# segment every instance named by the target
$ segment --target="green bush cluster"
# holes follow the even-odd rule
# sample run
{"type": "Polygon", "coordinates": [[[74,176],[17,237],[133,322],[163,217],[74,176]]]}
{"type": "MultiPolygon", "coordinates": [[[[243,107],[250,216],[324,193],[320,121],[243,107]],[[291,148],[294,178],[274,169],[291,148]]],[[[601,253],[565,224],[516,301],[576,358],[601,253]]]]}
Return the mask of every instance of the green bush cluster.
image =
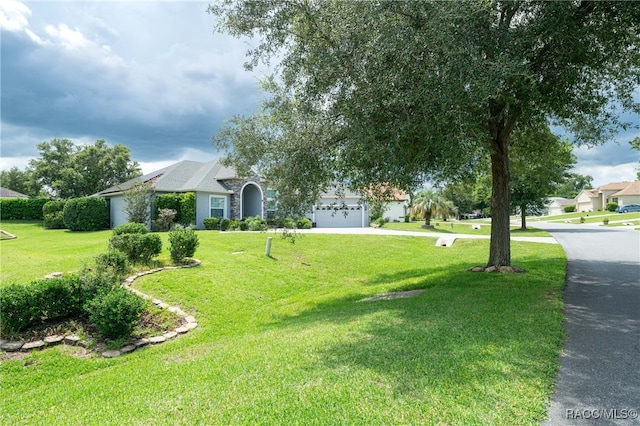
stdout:
{"type": "Polygon", "coordinates": [[[63,215],[64,224],[69,229],[73,231],[94,231],[109,228],[109,214],[107,202],[103,197],[82,197],[68,200],[64,206],[63,215]]]}
{"type": "Polygon", "coordinates": [[[112,250],[105,253],[101,253],[95,257],[95,265],[97,270],[113,275],[114,277],[121,278],[128,272],[128,267],[126,254],[120,251],[112,250]]]}
{"type": "Polygon", "coordinates": [[[135,222],[127,222],[129,223],[121,224],[112,229],[113,235],[130,234],[145,234],[149,232],[148,228],[143,224],[135,222]]]}
{"type": "Polygon", "coordinates": [[[377,218],[371,222],[371,226],[377,228],[383,227],[386,223],[386,220],[383,218],[385,217],[379,217],[377,218]]]}
{"type": "Polygon", "coordinates": [[[157,219],[163,209],[171,209],[176,211],[173,223],[191,224],[195,223],[196,217],[196,196],[194,192],[187,192],[185,193],[170,193],[157,195],[155,201],[155,209],[154,218],[157,219]]]}
{"type": "Polygon", "coordinates": [[[279,218],[275,219],[273,223],[274,227],[284,229],[311,229],[313,224],[311,220],[303,217],[295,219],[288,217],[286,218],[279,218]]]}
{"type": "Polygon", "coordinates": [[[197,248],[199,245],[199,239],[193,228],[176,225],[173,230],[169,232],[170,256],[173,263],[178,264],[182,263],[187,258],[193,257],[197,248]]]}
{"type": "Polygon", "coordinates": [[[577,211],[576,210],[576,206],[574,205],[568,205],[563,208],[563,209],[565,213],[569,213],[577,211]]]}
{"type": "Polygon", "coordinates": [[[246,224],[249,231],[266,231],[268,228],[267,221],[259,216],[249,217],[244,219],[243,222],[246,224]]]}
{"type": "Polygon", "coordinates": [[[159,255],[162,250],[162,242],[160,236],[156,234],[147,233],[143,234],[137,233],[126,233],[112,236],[109,240],[109,249],[119,251],[125,254],[129,262],[140,264],[148,264],[152,258],[159,255]]]}
{"type": "Polygon", "coordinates": [[[611,212],[615,212],[615,211],[618,207],[618,203],[614,202],[610,202],[606,204],[606,206],[605,210],[611,212]]]}
{"type": "Polygon", "coordinates": [[[152,222],[152,226],[155,231],[164,232],[170,230],[172,225],[175,221],[176,211],[172,209],[165,208],[160,211],[156,219],[152,222]]]}
{"type": "Polygon", "coordinates": [[[5,199],[0,199],[0,220],[43,220],[43,206],[50,200],[46,198],[34,198],[30,199],[24,198],[9,198],[5,199]]]}
{"type": "Polygon", "coordinates": [[[66,228],[64,222],[64,207],[66,203],[65,201],[51,200],[44,204],[42,209],[44,224],[45,229],[62,229],[66,228]]]}
{"type": "Polygon", "coordinates": [[[230,229],[231,225],[231,220],[227,218],[222,218],[220,221],[220,230],[222,231],[226,231],[230,229]]]}
{"type": "Polygon", "coordinates": [[[86,304],[85,309],[89,319],[105,337],[112,339],[117,339],[129,336],[134,329],[140,315],[145,309],[145,302],[141,298],[118,286],[114,286],[105,291],[100,292],[86,304]]]}
{"type": "Polygon", "coordinates": [[[208,217],[210,218],[206,218],[203,220],[205,229],[210,230],[214,230],[218,228],[219,221],[217,218],[213,217],[208,217]]]}

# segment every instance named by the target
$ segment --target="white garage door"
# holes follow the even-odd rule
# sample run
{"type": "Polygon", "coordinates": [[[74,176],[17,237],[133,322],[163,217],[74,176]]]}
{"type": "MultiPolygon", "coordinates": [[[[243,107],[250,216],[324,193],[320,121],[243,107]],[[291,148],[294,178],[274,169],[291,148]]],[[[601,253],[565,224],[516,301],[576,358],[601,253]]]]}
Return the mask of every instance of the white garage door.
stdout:
{"type": "Polygon", "coordinates": [[[357,227],[363,227],[366,217],[363,221],[363,206],[347,206],[343,209],[334,209],[333,207],[324,207],[315,207],[313,220],[318,228],[334,228],[357,227]]]}

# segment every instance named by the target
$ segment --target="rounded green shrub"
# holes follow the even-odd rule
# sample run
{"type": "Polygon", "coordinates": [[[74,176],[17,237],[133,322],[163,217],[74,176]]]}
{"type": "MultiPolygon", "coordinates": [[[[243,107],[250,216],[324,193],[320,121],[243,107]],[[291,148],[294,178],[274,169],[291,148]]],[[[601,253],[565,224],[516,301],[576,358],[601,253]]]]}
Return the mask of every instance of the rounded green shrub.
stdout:
{"type": "Polygon", "coordinates": [[[30,291],[25,286],[17,284],[12,284],[0,289],[0,322],[3,334],[19,332],[27,328],[38,312],[37,306],[35,304],[30,291]]]}
{"type": "Polygon", "coordinates": [[[606,204],[606,211],[613,212],[615,212],[618,207],[618,203],[614,202],[610,202],[606,204]]]}
{"type": "Polygon", "coordinates": [[[143,224],[135,222],[130,222],[123,224],[113,228],[113,235],[128,234],[145,234],[149,232],[147,226],[143,224]]]}
{"type": "Polygon", "coordinates": [[[210,218],[206,218],[203,220],[205,229],[210,230],[215,230],[217,227],[219,222],[217,218],[213,217],[208,217],[210,218]]]}
{"type": "Polygon", "coordinates": [[[224,218],[220,220],[220,230],[222,231],[228,231],[231,225],[231,220],[227,218],[224,218]]]}
{"type": "Polygon", "coordinates": [[[98,255],[94,258],[96,269],[100,271],[106,271],[117,277],[121,277],[125,275],[128,270],[127,257],[122,251],[112,250],[98,255]]]}
{"type": "Polygon", "coordinates": [[[312,227],[312,222],[310,219],[306,218],[298,218],[296,222],[296,228],[299,229],[311,229],[312,227]]]}
{"type": "Polygon", "coordinates": [[[82,197],[72,199],[67,201],[64,207],[63,214],[64,223],[67,228],[73,231],[94,231],[109,228],[109,213],[107,203],[105,199],[101,197],[82,197]]]}
{"type": "Polygon", "coordinates": [[[152,258],[160,254],[162,250],[162,242],[159,235],[147,233],[148,234],[125,234],[113,235],[109,241],[109,249],[119,251],[124,253],[129,261],[133,263],[140,263],[145,264],[149,263],[152,258]]]}
{"type": "Polygon", "coordinates": [[[129,337],[134,329],[145,307],[143,299],[121,287],[115,286],[106,291],[100,293],[94,298],[86,304],[86,309],[89,319],[96,327],[101,334],[110,339],[117,339],[129,337]]]}
{"type": "Polygon", "coordinates": [[[246,219],[246,222],[248,226],[248,230],[253,231],[263,231],[267,230],[267,221],[259,216],[254,216],[256,217],[250,217],[246,219]]]}
{"type": "Polygon", "coordinates": [[[51,200],[44,204],[43,209],[43,213],[44,227],[47,229],[65,229],[64,218],[64,207],[66,203],[65,201],[51,200]]]}
{"type": "Polygon", "coordinates": [[[178,264],[182,263],[186,257],[193,257],[197,248],[199,245],[199,240],[197,235],[193,229],[189,227],[184,227],[177,225],[169,234],[170,252],[170,256],[173,263],[178,264]]]}

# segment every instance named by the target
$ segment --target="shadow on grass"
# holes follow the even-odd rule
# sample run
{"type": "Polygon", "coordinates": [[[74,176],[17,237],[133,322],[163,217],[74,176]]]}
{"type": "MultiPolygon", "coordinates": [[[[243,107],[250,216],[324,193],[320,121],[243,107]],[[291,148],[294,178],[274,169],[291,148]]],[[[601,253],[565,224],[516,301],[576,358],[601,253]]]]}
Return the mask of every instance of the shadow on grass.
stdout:
{"type": "MultiPolygon", "coordinates": [[[[559,298],[563,277],[556,275],[556,282],[548,282],[548,275],[471,273],[466,271],[467,264],[455,264],[423,281],[425,292],[411,298],[356,303],[353,299],[334,300],[317,306],[296,316],[283,318],[270,326],[284,332],[330,326],[335,329],[328,344],[319,349],[320,368],[373,372],[398,395],[449,400],[449,407],[466,404],[470,407],[486,405],[483,410],[515,413],[529,420],[543,418],[558,366],[559,354],[564,336],[559,298]]],[[[428,269],[415,269],[377,276],[372,282],[388,283],[435,272],[428,269]]],[[[524,262],[529,271],[554,266],[562,269],[562,259],[553,265],[547,260],[524,262]]]]}

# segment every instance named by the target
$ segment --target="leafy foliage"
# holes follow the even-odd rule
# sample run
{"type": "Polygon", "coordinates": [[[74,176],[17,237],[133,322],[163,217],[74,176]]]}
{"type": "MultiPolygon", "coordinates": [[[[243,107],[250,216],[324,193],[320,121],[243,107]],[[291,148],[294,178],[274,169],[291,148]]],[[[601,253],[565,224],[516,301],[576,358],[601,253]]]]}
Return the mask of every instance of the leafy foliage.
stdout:
{"type": "Polygon", "coordinates": [[[62,199],[68,199],[88,196],[135,177],[140,176],[141,172],[138,163],[130,160],[130,149],[118,144],[110,148],[104,140],[98,140],[93,144],[77,146],[70,139],[52,139],[51,141],[38,144],[39,158],[30,161],[30,170],[38,184],[46,188],[52,195],[62,199]]]}
{"type": "Polygon", "coordinates": [[[48,229],[65,229],[64,219],[64,215],[63,213],[64,209],[65,201],[51,200],[44,204],[43,211],[44,227],[48,229]]]}
{"type": "Polygon", "coordinates": [[[594,144],[609,140],[618,128],[629,126],[618,118],[621,109],[639,111],[640,106],[632,95],[640,82],[638,35],[640,28],[640,9],[630,2],[512,2],[483,1],[451,2],[347,2],[336,0],[317,2],[275,2],[259,0],[223,0],[208,8],[218,19],[218,29],[236,36],[248,36],[255,40],[247,68],[278,59],[277,73],[263,83],[270,95],[264,100],[263,115],[233,118],[214,140],[218,147],[228,152],[227,160],[243,171],[256,164],[278,192],[279,204],[287,208],[313,204],[319,193],[336,181],[360,189],[384,183],[406,190],[415,189],[424,179],[451,180],[466,175],[489,156],[491,167],[492,230],[488,265],[509,265],[511,260],[509,227],[510,197],[509,149],[513,131],[552,121],[570,128],[577,142],[594,144]]]}
{"type": "Polygon", "coordinates": [[[127,215],[128,221],[144,224],[148,223],[150,218],[151,198],[152,185],[148,182],[140,182],[134,184],[124,192],[125,205],[124,210],[127,215]]]}
{"type": "Polygon", "coordinates": [[[97,255],[94,260],[97,270],[105,272],[119,278],[124,276],[128,270],[127,257],[122,251],[113,250],[108,252],[97,255]]]}
{"type": "Polygon", "coordinates": [[[107,203],[105,199],[101,197],[83,197],[69,200],[66,202],[63,211],[63,220],[66,227],[73,231],[94,231],[109,228],[109,213],[107,203]]]}
{"type": "Polygon", "coordinates": [[[212,230],[217,229],[218,225],[218,219],[214,217],[209,217],[211,218],[204,218],[203,222],[204,222],[205,229],[210,230],[212,230]]]}
{"type": "Polygon", "coordinates": [[[164,232],[169,230],[174,222],[177,213],[174,209],[164,208],[160,210],[160,211],[156,219],[152,223],[153,228],[157,231],[164,232]]]}
{"type": "Polygon", "coordinates": [[[195,223],[196,217],[196,197],[194,192],[188,192],[184,193],[176,193],[160,194],[156,196],[155,205],[155,213],[154,215],[157,219],[162,209],[171,209],[176,211],[174,222],[185,224],[190,224],[195,223]]]}
{"type": "Polygon", "coordinates": [[[121,224],[112,229],[113,235],[130,234],[145,234],[149,232],[148,228],[144,224],[136,222],[127,222],[129,223],[121,224]]]}
{"type": "Polygon", "coordinates": [[[30,169],[21,170],[14,166],[8,170],[4,170],[0,171],[0,186],[33,197],[37,197],[41,196],[41,186],[34,180],[32,172],[30,169]]]}
{"type": "Polygon", "coordinates": [[[159,255],[162,250],[162,242],[160,236],[156,234],[147,233],[143,234],[137,233],[126,233],[112,236],[109,240],[109,249],[119,251],[125,254],[127,258],[131,263],[148,264],[152,258],[159,255]]]}
{"type": "Polygon", "coordinates": [[[117,339],[127,337],[131,334],[139,318],[145,307],[144,301],[138,296],[131,293],[122,287],[115,286],[107,290],[99,293],[95,298],[88,302],[85,308],[88,314],[89,319],[105,337],[112,339],[117,339]]]}
{"type": "Polygon", "coordinates": [[[35,198],[31,199],[19,198],[10,198],[6,199],[0,199],[0,220],[43,220],[43,206],[50,200],[46,198],[35,198]]]}
{"type": "Polygon", "coordinates": [[[173,263],[178,264],[182,263],[185,258],[193,257],[199,244],[199,239],[193,228],[176,225],[173,230],[169,234],[170,252],[170,256],[173,263]]]}

